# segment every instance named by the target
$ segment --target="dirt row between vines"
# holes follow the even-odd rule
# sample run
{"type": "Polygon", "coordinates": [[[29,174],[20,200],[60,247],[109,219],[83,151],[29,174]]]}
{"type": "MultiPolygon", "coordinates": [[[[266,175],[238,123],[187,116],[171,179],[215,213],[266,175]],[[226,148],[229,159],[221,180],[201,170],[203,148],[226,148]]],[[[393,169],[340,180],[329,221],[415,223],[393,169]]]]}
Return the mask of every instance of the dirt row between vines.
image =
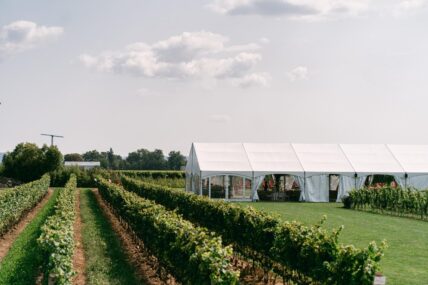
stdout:
{"type": "Polygon", "coordinates": [[[39,212],[49,200],[52,195],[53,190],[49,188],[47,193],[39,203],[20,220],[10,231],[0,238],[0,261],[6,256],[12,246],[14,242],[21,233],[39,212]]]}
{"type": "Polygon", "coordinates": [[[80,197],[81,193],[80,189],[77,189],[76,206],[75,205],[76,219],[74,225],[75,252],[73,258],[73,267],[76,272],[76,275],[73,281],[73,285],[84,285],[86,277],[85,276],[85,258],[83,245],[82,238],[82,224],[80,206],[80,197]]]}
{"type": "Polygon", "coordinates": [[[169,279],[167,283],[162,281],[158,273],[156,262],[155,258],[149,254],[144,250],[144,246],[142,244],[138,244],[131,234],[114,214],[108,205],[103,200],[97,189],[92,189],[99,205],[112,226],[113,229],[121,241],[122,246],[130,264],[135,268],[136,274],[141,281],[148,285],[170,284],[169,285],[175,284],[174,280],[169,279]]]}

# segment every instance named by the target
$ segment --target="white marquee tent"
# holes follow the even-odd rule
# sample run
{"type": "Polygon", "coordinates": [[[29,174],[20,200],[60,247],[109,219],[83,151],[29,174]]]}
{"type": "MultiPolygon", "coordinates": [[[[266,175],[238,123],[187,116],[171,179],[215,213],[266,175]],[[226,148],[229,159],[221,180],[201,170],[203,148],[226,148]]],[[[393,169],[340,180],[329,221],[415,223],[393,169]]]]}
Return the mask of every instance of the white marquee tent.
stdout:
{"type": "Polygon", "coordinates": [[[377,174],[392,175],[399,184],[403,187],[411,186],[420,189],[428,189],[428,145],[340,144],[301,144],[279,143],[193,143],[191,149],[186,167],[186,190],[202,195],[203,181],[208,181],[208,195],[211,196],[211,178],[216,177],[224,177],[226,191],[225,198],[229,198],[230,177],[241,177],[245,194],[246,180],[251,180],[251,199],[258,200],[257,191],[266,175],[275,174],[285,174],[294,176],[299,183],[301,191],[301,200],[312,202],[329,202],[329,175],[339,175],[339,183],[337,201],[341,200],[351,189],[362,187],[368,176],[377,174]]]}

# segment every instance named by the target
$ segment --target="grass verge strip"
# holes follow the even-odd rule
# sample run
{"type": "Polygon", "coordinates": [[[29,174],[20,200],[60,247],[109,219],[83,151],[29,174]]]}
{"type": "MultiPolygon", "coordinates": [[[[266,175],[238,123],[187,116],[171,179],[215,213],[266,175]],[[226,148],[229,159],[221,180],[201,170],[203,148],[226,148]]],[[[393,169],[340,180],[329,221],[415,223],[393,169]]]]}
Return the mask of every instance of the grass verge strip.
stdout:
{"type": "Polygon", "coordinates": [[[45,261],[45,256],[37,243],[37,239],[41,233],[41,227],[48,216],[52,213],[58,193],[58,191],[54,191],[50,199],[37,215],[16,240],[6,256],[0,264],[0,284],[9,284],[34,285],[42,267],[45,261]]]}
{"type": "Polygon", "coordinates": [[[122,248],[120,241],[103,213],[96,200],[94,193],[88,189],[82,189],[80,194],[82,229],[82,239],[85,252],[85,263],[86,267],[85,272],[86,280],[86,284],[90,285],[103,284],[127,284],[132,285],[140,284],[135,276],[134,270],[127,260],[122,248]]]}

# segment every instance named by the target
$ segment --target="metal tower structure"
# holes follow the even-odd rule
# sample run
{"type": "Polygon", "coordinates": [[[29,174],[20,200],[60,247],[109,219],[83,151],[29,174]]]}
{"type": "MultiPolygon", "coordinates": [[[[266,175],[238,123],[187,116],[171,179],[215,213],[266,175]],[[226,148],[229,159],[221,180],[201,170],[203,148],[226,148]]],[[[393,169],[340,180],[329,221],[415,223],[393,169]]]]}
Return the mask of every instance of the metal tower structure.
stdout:
{"type": "Polygon", "coordinates": [[[40,134],[43,136],[50,136],[51,138],[51,146],[55,145],[54,144],[54,138],[64,138],[63,136],[51,134],[40,134]]]}

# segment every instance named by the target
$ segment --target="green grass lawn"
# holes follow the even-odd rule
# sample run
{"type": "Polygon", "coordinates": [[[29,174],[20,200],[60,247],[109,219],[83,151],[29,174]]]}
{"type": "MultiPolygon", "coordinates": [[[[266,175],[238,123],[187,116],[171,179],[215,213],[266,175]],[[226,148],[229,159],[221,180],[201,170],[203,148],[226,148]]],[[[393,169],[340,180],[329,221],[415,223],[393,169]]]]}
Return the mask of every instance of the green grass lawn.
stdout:
{"type": "Polygon", "coordinates": [[[129,264],[123,251],[119,240],[108,221],[104,215],[96,200],[94,193],[88,189],[82,189],[80,198],[81,206],[82,232],[83,245],[85,251],[86,267],[85,271],[86,277],[86,284],[105,284],[114,285],[125,284],[130,285],[137,284],[141,284],[137,279],[131,265],[129,264]]]}
{"type": "Polygon", "coordinates": [[[50,199],[30,223],[26,227],[14,242],[8,253],[0,264],[0,284],[8,284],[31,285],[35,284],[37,276],[41,273],[41,267],[45,262],[46,258],[37,243],[37,240],[41,233],[41,227],[44,223],[46,219],[52,212],[59,191],[54,191],[54,192],[50,199]]]}
{"type": "Polygon", "coordinates": [[[317,223],[321,219],[323,215],[327,215],[326,227],[331,228],[338,227],[343,224],[345,227],[340,236],[340,242],[347,244],[352,244],[359,247],[366,247],[370,241],[375,241],[379,243],[385,238],[389,246],[381,263],[381,270],[387,278],[387,285],[415,285],[428,284],[428,222],[399,217],[388,216],[352,210],[343,209],[341,203],[288,203],[258,202],[256,203],[241,203],[241,205],[250,205],[256,208],[277,214],[285,220],[296,220],[308,224],[312,224],[317,223]]]}

